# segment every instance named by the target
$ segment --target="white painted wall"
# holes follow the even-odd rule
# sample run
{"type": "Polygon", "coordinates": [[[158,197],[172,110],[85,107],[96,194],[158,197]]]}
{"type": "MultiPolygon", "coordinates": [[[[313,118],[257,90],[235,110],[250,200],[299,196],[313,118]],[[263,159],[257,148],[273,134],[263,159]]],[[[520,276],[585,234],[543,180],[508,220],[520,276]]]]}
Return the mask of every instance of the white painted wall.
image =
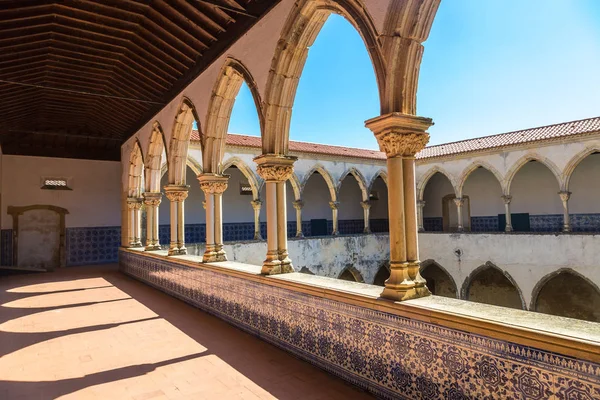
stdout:
{"type": "Polygon", "coordinates": [[[370,218],[373,219],[389,219],[388,208],[388,191],[386,183],[384,182],[382,178],[378,177],[373,184],[372,189],[378,192],[379,196],[379,200],[375,200],[371,201],[370,218]]]}
{"type": "Polygon", "coordinates": [[[236,168],[229,168],[224,172],[230,176],[227,190],[223,194],[223,223],[244,222],[254,222],[254,212],[250,202],[253,200],[252,194],[248,195],[240,195],[240,183],[248,184],[248,181],[241,171],[236,168]]]}
{"type": "Polygon", "coordinates": [[[81,160],[73,159],[2,155],[2,229],[12,228],[12,217],[7,216],[6,211],[8,206],[25,206],[37,204],[58,206],[66,209],[70,212],[66,217],[66,227],[86,227],[121,226],[121,195],[120,188],[121,162],[81,160]],[[41,190],[43,177],[66,178],[73,190],[41,190]]]}
{"type": "Polygon", "coordinates": [[[539,162],[533,161],[526,164],[518,171],[513,180],[510,190],[512,196],[511,207],[511,213],[528,213],[532,215],[555,214],[562,214],[562,204],[558,193],[560,190],[557,179],[547,167],[539,162]]]}
{"type": "Polygon", "coordinates": [[[312,219],[332,219],[332,212],[329,203],[331,200],[330,191],[323,177],[318,173],[314,173],[308,180],[304,189],[303,194],[304,207],[302,216],[304,221],[309,221],[312,219]]]}
{"type": "Polygon", "coordinates": [[[471,216],[492,216],[505,213],[504,201],[501,199],[502,193],[500,183],[491,172],[484,168],[478,168],[471,173],[465,183],[463,190],[463,196],[468,196],[470,204],[470,208],[471,216]]]}
{"type": "Polygon", "coordinates": [[[440,173],[435,173],[429,180],[425,190],[423,198],[425,202],[423,213],[423,217],[443,217],[443,208],[442,199],[447,195],[454,195],[454,190],[450,182],[446,176],[440,173]]]}
{"type": "Polygon", "coordinates": [[[348,175],[342,182],[338,195],[338,200],[340,203],[338,210],[338,216],[339,220],[352,220],[363,219],[363,209],[360,203],[362,200],[362,193],[356,180],[352,175],[348,175]]]}
{"type": "Polygon", "coordinates": [[[569,213],[600,213],[600,154],[593,154],[584,159],[575,169],[570,182],[569,189],[572,193],[569,202],[569,213]]]}

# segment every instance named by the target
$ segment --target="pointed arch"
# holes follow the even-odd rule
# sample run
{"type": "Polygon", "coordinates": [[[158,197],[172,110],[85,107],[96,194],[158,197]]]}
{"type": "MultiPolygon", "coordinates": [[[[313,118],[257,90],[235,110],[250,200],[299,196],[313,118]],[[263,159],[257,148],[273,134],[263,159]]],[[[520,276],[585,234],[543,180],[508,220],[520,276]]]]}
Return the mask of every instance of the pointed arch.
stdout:
{"type": "Polygon", "coordinates": [[[379,177],[383,180],[387,188],[388,183],[388,179],[387,170],[385,169],[381,169],[375,173],[368,185],[368,193],[370,193],[376,181],[379,177]]]}
{"type": "Polygon", "coordinates": [[[497,180],[501,188],[502,188],[503,177],[495,167],[483,160],[477,160],[471,164],[462,172],[461,176],[458,180],[457,190],[457,197],[462,197],[463,193],[462,193],[465,184],[472,172],[481,167],[487,170],[493,174],[497,180]]]}
{"type": "Polygon", "coordinates": [[[428,287],[431,279],[435,280],[435,289],[430,287],[430,289],[434,295],[440,295],[445,297],[458,298],[459,294],[458,288],[453,276],[442,265],[431,259],[421,262],[421,274],[428,282],[428,287]],[[447,279],[449,285],[440,285],[439,279],[435,279],[435,275],[426,273],[437,269],[441,273],[443,277],[447,279]],[[430,277],[430,279],[426,278],[430,277]]]}
{"type": "Polygon", "coordinates": [[[350,265],[348,265],[339,275],[337,279],[359,282],[360,283],[364,283],[364,279],[361,273],[354,266],[350,265]]]}
{"type": "Polygon", "coordinates": [[[185,185],[187,160],[191,134],[194,121],[198,124],[198,130],[201,134],[202,132],[197,113],[193,104],[188,98],[184,97],[175,118],[169,149],[169,167],[168,174],[169,178],[168,182],[172,185],[185,185]]]}
{"type": "MultiPolygon", "coordinates": [[[[483,273],[490,270],[500,274],[505,278],[516,291],[520,305],[519,309],[527,310],[527,306],[520,288],[517,283],[508,272],[501,269],[491,262],[488,261],[471,272],[464,282],[461,288],[460,295],[463,300],[470,300],[469,295],[472,283],[483,273]]],[[[488,301],[488,304],[498,305],[499,301],[494,303],[488,301]]],[[[500,300],[499,298],[494,300],[500,300]]]]}
{"type": "Polygon", "coordinates": [[[222,171],[224,172],[230,167],[235,165],[242,173],[247,179],[252,189],[253,197],[254,201],[260,198],[259,193],[260,188],[259,186],[257,177],[247,164],[242,161],[239,157],[230,157],[222,166],[222,171]]]}
{"type": "Polygon", "coordinates": [[[163,162],[167,169],[169,165],[166,150],[164,133],[159,122],[157,120],[153,123],[146,160],[145,169],[145,177],[146,181],[145,190],[147,192],[160,192],[161,169],[163,168],[163,162]]]}
{"type": "Polygon", "coordinates": [[[423,196],[428,182],[437,172],[445,176],[451,184],[453,188],[455,196],[459,197],[458,194],[456,181],[452,178],[454,177],[442,168],[436,165],[430,169],[421,177],[417,183],[417,194],[418,200],[423,200],[423,196]]]}
{"type": "Polygon", "coordinates": [[[367,186],[366,181],[363,175],[355,167],[351,167],[351,168],[344,172],[338,181],[336,189],[337,194],[341,188],[343,181],[348,175],[352,175],[356,180],[361,191],[362,197],[362,201],[366,201],[369,200],[369,192],[367,186]]]}
{"type": "MultiPolygon", "coordinates": [[[[570,268],[561,268],[546,275],[536,284],[532,292],[530,310],[538,312],[548,312],[547,306],[545,311],[540,311],[540,302],[539,300],[544,289],[548,283],[562,275],[567,275],[582,282],[588,288],[581,288],[575,293],[562,292],[560,297],[557,298],[558,303],[563,307],[565,302],[573,301],[573,296],[587,289],[591,289],[596,299],[585,299],[589,306],[588,310],[581,310],[581,303],[574,307],[576,310],[561,309],[560,312],[554,312],[551,314],[568,317],[592,320],[596,322],[600,322],[600,313],[597,306],[600,301],[600,288],[592,281],[585,276],[570,268]],[[593,318],[592,314],[597,314],[596,318],[593,318]],[[594,305],[594,300],[596,300],[594,305]]],[[[560,285],[564,288],[565,285],[560,285]]]]}
{"type": "Polygon", "coordinates": [[[385,282],[390,276],[390,269],[389,262],[387,262],[382,265],[381,265],[376,274],[374,278],[373,285],[381,286],[385,286],[385,282]]]}
{"type": "Polygon", "coordinates": [[[316,172],[320,174],[325,181],[329,189],[331,201],[337,201],[337,188],[332,177],[326,169],[322,165],[318,164],[313,166],[304,177],[301,186],[301,194],[302,194],[307,183],[311,176],[316,172]]]}
{"type": "Polygon", "coordinates": [[[294,193],[295,199],[296,200],[301,200],[301,186],[300,181],[297,176],[295,172],[294,172],[289,179],[289,181],[292,187],[294,193]]]}
{"type": "Polygon", "coordinates": [[[139,140],[136,137],[130,156],[129,166],[128,193],[128,197],[139,198],[144,190],[144,184],[143,179],[144,167],[143,154],[139,140]]]}
{"type": "MultiPolygon", "coordinates": [[[[201,165],[194,159],[190,157],[188,157],[186,161],[186,167],[188,167],[197,175],[203,174],[203,170],[201,165]]],[[[168,170],[167,165],[166,163],[163,163],[160,174],[161,178],[166,174],[168,170]]]]}
{"type": "Polygon", "coordinates": [[[600,146],[596,146],[592,147],[589,147],[583,150],[573,157],[571,159],[567,164],[562,175],[564,179],[564,187],[560,190],[569,191],[570,181],[575,170],[580,163],[589,156],[595,153],[600,153],[600,146]]]}
{"type": "Polygon", "coordinates": [[[517,172],[530,161],[535,161],[539,162],[547,167],[552,173],[556,179],[558,184],[559,190],[563,187],[561,177],[561,173],[558,167],[552,161],[547,158],[534,153],[528,153],[522,157],[516,162],[512,166],[509,170],[505,177],[504,182],[503,188],[503,194],[510,195],[511,185],[517,172]]]}
{"type": "Polygon", "coordinates": [[[219,167],[224,155],[227,132],[234,103],[243,82],[247,84],[253,97],[260,124],[261,136],[264,128],[264,115],[259,91],[255,81],[251,74],[241,61],[228,57],[222,66],[211,95],[206,119],[204,135],[201,136],[204,151],[203,156],[203,164],[207,173],[222,173],[219,167]]]}
{"type": "Polygon", "coordinates": [[[310,46],[313,44],[323,25],[331,13],[339,14],[351,23],[362,37],[374,67],[376,79],[379,89],[381,104],[385,82],[385,63],[374,22],[364,6],[360,2],[353,0],[339,0],[334,2],[327,0],[299,0],[288,17],[280,37],[272,63],[266,87],[265,104],[265,127],[262,144],[264,154],[288,154],[290,121],[297,85],[303,70],[310,46]]]}

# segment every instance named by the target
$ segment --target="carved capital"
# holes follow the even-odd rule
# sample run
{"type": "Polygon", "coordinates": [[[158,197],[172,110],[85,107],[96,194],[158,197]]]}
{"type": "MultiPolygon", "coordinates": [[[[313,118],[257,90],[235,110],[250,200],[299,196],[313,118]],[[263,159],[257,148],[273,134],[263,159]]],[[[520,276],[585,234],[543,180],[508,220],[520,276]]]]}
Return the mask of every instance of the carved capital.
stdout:
{"type": "Polygon", "coordinates": [[[462,207],[464,203],[465,198],[454,198],[453,200],[457,207],[462,207]]]}
{"type": "Polygon", "coordinates": [[[302,210],[303,206],[304,206],[304,202],[301,200],[297,200],[292,203],[294,208],[294,209],[298,210],[302,210]]]}
{"type": "Polygon", "coordinates": [[[142,208],[143,204],[143,199],[141,198],[128,198],[127,201],[128,209],[131,210],[139,210],[142,208]]]}
{"type": "Polygon", "coordinates": [[[422,209],[426,204],[427,203],[423,200],[418,200],[417,202],[417,206],[422,209]]]}
{"type": "Polygon", "coordinates": [[[155,207],[159,206],[161,202],[162,196],[162,194],[157,192],[146,192],[148,193],[143,193],[144,203],[145,205],[155,207]]]}
{"type": "Polygon", "coordinates": [[[252,208],[255,210],[260,210],[260,209],[262,205],[262,201],[258,199],[251,201],[252,208]]]}
{"type": "Polygon", "coordinates": [[[339,206],[340,202],[336,201],[331,201],[330,200],[329,205],[332,210],[337,210],[339,206]]]}
{"type": "Polygon", "coordinates": [[[207,194],[221,194],[227,189],[228,183],[229,175],[206,174],[198,175],[198,180],[200,184],[201,189],[207,194]]]}
{"type": "Polygon", "coordinates": [[[367,210],[370,209],[371,205],[372,205],[370,201],[366,200],[368,201],[364,201],[360,202],[361,205],[363,209],[367,210]]]}
{"type": "Polygon", "coordinates": [[[188,196],[189,186],[165,186],[165,194],[168,199],[172,202],[183,202],[188,196]]]}
{"type": "Polygon", "coordinates": [[[257,163],[257,174],[266,181],[277,182],[285,182],[293,175],[293,165],[297,158],[298,157],[276,155],[272,154],[266,154],[257,157],[253,160],[257,163]]]}
{"type": "Polygon", "coordinates": [[[409,157],[413,156],[424,148],[429,141],[429,134],[425,131],[434,124],[431,119],[399,113],[391,113],[365,121],[366,127],[370,129],[374,134],[378,142],[381,151],[386,153],[388,158],[401,157],[399,156],[409,157]]]}
{"type": "Polygon", "coordinates": [[[508,195],[502,195],[501,197],[505,204],[510,204],[512,199],[512,196],[508,195]]]}
{"type": "Polygon", "coordinates": [[[564,203],[568,202],[572,193],[568,191],[560,191],[558,193],[560,197],[562,202],[564,203]]]}

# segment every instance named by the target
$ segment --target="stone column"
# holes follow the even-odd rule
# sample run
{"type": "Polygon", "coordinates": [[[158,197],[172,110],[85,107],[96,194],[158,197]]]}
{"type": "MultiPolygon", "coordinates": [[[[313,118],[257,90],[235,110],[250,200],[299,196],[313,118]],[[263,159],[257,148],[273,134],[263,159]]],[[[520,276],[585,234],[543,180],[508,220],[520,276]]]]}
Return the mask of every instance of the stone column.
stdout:
{"type": "Polygon", "coordinates": [[[364,201],[360,203],[363,209],[364,222],[364,226],[363,233],[371,233],[370,224],[370,214],[371,202],[368,200],[364,201]]]}
{"type": "Polygon", "coordinates": [[[143,199],[139,198],[128,198],[127,201],[129,213],[128,214],[128,224],[129,232],[128,237],[129,247],[133,248],[142,247],[141,238],[141,210],[143,203],[143,199]]]}
{"type": "Polygon", "coordinates": [[[206,212],[206,249],[203,258],[203,262],[216,262],[227,261],[226,254],[223,245],[222,220],[222,194],[227,188],[229,175],[205,174],[201,174],[198,177],[201,189],[205,192],[206,212]]]}
{"type": "Polygon", "coordinates": [[[423,232],[425,231],[424,226],[424,215],[423,210],[426,203],[425,201],[421,200],[420,199],[417,203],[418,221],[418,230],[419,232],[423,232]]]}
{"type": "Polygon", "coordinates": [[[187,254],[187,250],[185,246],[185,229],[184,206],[184,202],[188,195],[189,186],[168,185],[164,187],[166,196],[170,201],[170,217],[171,237],[169,251],[168,255],[183,255],[187,254]]]}
{"type": "Polygon", "coordinates": [[[414,155],[425,147],[429,139],[426,129],[433,124],[431,119],[398,113],[392,113],[366,121],[366,126],[373,131],[381,149],[387,156],[389,221],[390,233],[390,277],[386,282],[381,296],[394,300],[404,300],[431,295],[419,273],[420,262],[418,258],[418,246],[415,179],[415,160],[414,155]]]}
{"type": "Polygon", "coordinates": [[[337,235],[339,234],[338,223],[338,208],[340,203],[337,201],[331,201],[330,200],[329,205],[332,211],[332,220],[333,224],[332,235],[337,235]]]}
{"type": "Polygon", "coordinates": [[[254,211],[254,223],[255,227],[254,232],[254,240],[262,240],[262,238],[260,230],[260,212],[262,204],[263,203],[259,200],[261,199],[251,200],[251,204],[254,211]]]}
{"type": "Polygon", "coordinates": [[[501,198],[503,199],[505,206],[506,223],[505,228],[505,232],[512,232],[513,230],[511,216],[510,204],[512,199],[512,196],[508,195],[502,195],[501,198]]]}
{"type": "Polygon", "coordinates": [[[257,173],[265,180],[266,190],[267,239],[267,256],[263,264],[262,273],[270,275],[291,272],[295,271],[289,258],[287,246],[287,221],[285,196],[286,192],[286,182],[293,173],[293,163],[298,159],[295,157],[270,154],[264,154],[254,159],[257,164],[257,173]]]}
{"type": "Polygon", "coordinates": [[[293,207],[295,208],[296,212],[296,237],[304,237],[303,231],[302,228],[302,209],[305,203],[301,200],[297,200],[293,202],[293,207]]]}
{"type": "Polygon", "coordinates": [[[146,206],[147,220],[147,237],[145,251],[149,251],[160,250],[161,248],[159,241],[159,206],[161,202],[162,194],[159,192],[148,192],[143,194],[144,202],[146,206]]]}
{"type": "Polygon", "coordinates": [[[463,222],[462,211],[462,207],[464,203],[464,199],[462,198],[453,198],[454,202],[457,208],[457,215],[458,223],[457,230],[458,232],[462,232],[464,231],[463,222]]]}
{"type": "Polygon", "coordinates": [[[134,198],[127,198],[128,214],[127,212],[128,218],[127,222],[128,236],[128,247],[135,247],[135,223],[134,219],[135,205],[138,199],[134,198]]]}
{"type": "Polygon", "coordinates": [[[570,198],[571,192],[567,191],[560,191],[558,193],[562,202],[563,208],[563,227],[562,231],[565,232],[571,232],[570,221],[569,211],[568,206],[568,202],[570,198]]]}

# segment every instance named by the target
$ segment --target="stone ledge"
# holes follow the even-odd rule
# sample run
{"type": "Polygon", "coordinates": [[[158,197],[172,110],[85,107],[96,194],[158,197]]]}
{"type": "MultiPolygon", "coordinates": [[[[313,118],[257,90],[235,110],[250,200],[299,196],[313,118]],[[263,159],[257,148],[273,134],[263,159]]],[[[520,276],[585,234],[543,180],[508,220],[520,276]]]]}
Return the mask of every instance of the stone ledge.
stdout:
{"type": "Polygon", "coordinates": [[[600,325],[596,323],[501,307],[436,296],[406,301],[401,303],[379,298],[380,287],[367,284],[343,281],[337,279],[298,273],[270,276],[260,275],[260,266],[231,262],[202,264],[200,256],[176,256],[166,257],[166,251],[145,252],[137,249],[121,249],[121,251],[140,254],[190,268],[211,270],[223,274],[239,277],[247,280],[327,299],[407,318],[514,343],[598,363],[600,359],[600,325]]]}

